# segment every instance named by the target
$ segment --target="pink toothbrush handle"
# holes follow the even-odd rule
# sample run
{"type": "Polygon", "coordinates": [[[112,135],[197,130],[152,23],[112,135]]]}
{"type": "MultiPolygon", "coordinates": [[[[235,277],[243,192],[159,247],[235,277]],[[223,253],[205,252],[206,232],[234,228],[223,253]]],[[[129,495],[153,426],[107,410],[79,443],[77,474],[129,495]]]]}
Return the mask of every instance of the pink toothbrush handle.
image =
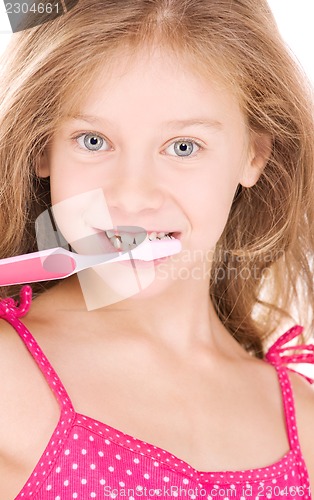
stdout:
{"type": "Polygon", "coordinates": [[[43,251],[31,253],[26,255],[7,258],[0,261],[0,286],[5,286],[9,285],[34,282],[57,279],[64,277],[72,273],[76,267],[75,259],[68,255],[55,253],[59,250],[55,248],[43,251]],[[49,264],[52,264],[50,259],[53,259],[53,265],[49,265],[49,268],[54,270],[50,271],[44,267],[44,261],[49,255],[49,264]]]}

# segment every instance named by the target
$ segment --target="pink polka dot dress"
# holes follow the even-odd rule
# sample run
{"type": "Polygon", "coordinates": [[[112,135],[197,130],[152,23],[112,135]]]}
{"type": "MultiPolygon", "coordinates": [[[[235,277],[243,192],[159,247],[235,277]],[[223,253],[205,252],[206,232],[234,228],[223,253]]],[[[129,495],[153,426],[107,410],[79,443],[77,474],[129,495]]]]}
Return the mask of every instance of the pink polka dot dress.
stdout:
{"type": "MultiPolygon", "coordinates": [[[[291,363],[314,362],[314,345],[284,346],[288,342],[302,333],[303,327],[296,325],[281,336],[267,352],[265,362],[271,363],[277,370],[282,392],[282,398],[290,449],[279,461],[261,468],[235,471],[200,471],[165,450],[136,438],[94,419],[76,412],[60,379],[32,335],[18,318],[27,313],[31,302],[31,288],[25,285],[21,291],[20,306],[12,299],[6,299],[0,302],[0,316],[12,325],[19,335],[44,376],[60,405],[60,419],[37,464],[16,499],[57,500],[121,499],[134,500],[141,497],[150,500],[176,498],[174,499],[239,500],[273,499],[279,497],[290,500],[296,499],[311,500],[308,472],[300,448],[296,423],[294,400],[286,364],[291,363]],[[289,348],[294,350],[293,356],[284,353],[289,348]]],[[[312,384],[312,379],[305,377],[312,384]]]]}

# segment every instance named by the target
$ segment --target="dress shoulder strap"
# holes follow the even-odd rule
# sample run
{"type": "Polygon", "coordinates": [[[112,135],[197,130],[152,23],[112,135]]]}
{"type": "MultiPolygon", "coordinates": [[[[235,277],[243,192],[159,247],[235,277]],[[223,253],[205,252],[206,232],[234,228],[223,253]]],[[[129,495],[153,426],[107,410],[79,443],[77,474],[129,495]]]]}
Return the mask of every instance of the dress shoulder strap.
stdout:
{"type": "Polygon", "coordinates": [[[32,297],[32,290],[30,286],[23,286],[20,292],[20,300],[18,305],[12,298],[7,298],[0,301],[0,317],[8,322],[16,331],[22,340],[35,361],[57,399],[62,411],[74,413],[74,409],[71,401],[59,377],[41,349],[32,334],[20,320],[19,318],[27,314],[30,308],[32,297]]]}
{"type": "MultiPolygon", "coordinates": [[[[295,325],[279,337],[269,349],[265,355],[265,359],[275,366],[286,366],[289,364],[298,363],[296,364],[308,363],[312,364],[314,369],[314,344],[285,345],[290,341],[301,335],[304,329],[302,325],[295,325]],[[291,354],[286,353],[287,349],[295,351],[291,354]]],[[[314,383],[314,379],[302,373],[292,369],[289,367],[288,369],[302,375],[310,384],[314,383]]]]}
{"type": "Polygon", "coordinates": [[[295,325],[277,339],[274,344],[270,347],[265,356],[265,360],[272,364],[276,368],[278,375],[281,388],[285,414],[288,436],[291,449],[296,449],[300,454],[300,446],[297,428],[296,419],[295,402],[291,383],[288,374],[288,370],[297,373],[305,378],[310,384],[314,383],[314,379],[287,366],[288,365],[294,363],[300,364],[305,363],[310,363],[314,366],[314,344],[285,345],[289,342],[302,334],[304,328],[299,325],[295,325]],[[287,354],[286,350],[293,350],[293,354],[287,354]]]}

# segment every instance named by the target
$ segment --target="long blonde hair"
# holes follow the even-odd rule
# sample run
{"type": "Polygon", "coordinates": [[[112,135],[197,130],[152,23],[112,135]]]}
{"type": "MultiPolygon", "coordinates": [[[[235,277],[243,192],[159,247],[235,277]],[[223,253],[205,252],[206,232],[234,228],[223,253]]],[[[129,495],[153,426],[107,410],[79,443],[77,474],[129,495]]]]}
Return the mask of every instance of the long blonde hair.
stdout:
{"type": "MultiPolygon", "coordinates": [[[[49,180],[36,177],[35,168],[60,121],[73,108],[78,107],[82,94],[88,90],[101,63],[109,65],[121,52],[131,56],[144,47],[148,50],[157,43],[186,62],[203,76],[217,79],[237,96],[250,130],[266,132],[273,137],[272,154],[258,182],[251,188],[238,187],[225,229],[217,244],[211,277],[209,294],[219,317],[227,329],[246,350],[258,357],[263,357],[264,342],[276,329],[284,316],[303,325],[313,333],[313,275],[311,266],[313,251],[314,134],[312,97],[310,84],[280,37],[275,21],[265,0],[80,0],[72,10],[55,20],[14,35],[4,55],[0,92],[0,167],[1,171],[0,222],[1,231],[0,258],[36,250],[34,220],[50,203],[49,180]],[[297,303],[299,314],[297,320],[292,314],[292,303],[297,303]]],[[[16,297],[20,287],[1,288],[1,295],[16,297]]],[[[34,291],[37,295],[55,282],[33,285],[34,291]]]]}

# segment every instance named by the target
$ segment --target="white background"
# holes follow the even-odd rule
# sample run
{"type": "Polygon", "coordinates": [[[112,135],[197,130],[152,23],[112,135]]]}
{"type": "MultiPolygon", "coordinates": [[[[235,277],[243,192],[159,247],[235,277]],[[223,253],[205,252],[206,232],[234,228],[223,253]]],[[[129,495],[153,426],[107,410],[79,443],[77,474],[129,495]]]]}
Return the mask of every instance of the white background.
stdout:
{"type": "MultiPolygon", "coordinates": [[[[313,25],[314,17],[314,0],[267,0],[274,13],[280,30],[286,42],[292,50],[299,61],[313,82],[314,82],[314,57],[311,51],[314,47],[314,29],[313,25]]],[[[4,1],[0,0],[0,55],[4,50],[10,38],[10,25],[4,7],[4,1]]]]}

